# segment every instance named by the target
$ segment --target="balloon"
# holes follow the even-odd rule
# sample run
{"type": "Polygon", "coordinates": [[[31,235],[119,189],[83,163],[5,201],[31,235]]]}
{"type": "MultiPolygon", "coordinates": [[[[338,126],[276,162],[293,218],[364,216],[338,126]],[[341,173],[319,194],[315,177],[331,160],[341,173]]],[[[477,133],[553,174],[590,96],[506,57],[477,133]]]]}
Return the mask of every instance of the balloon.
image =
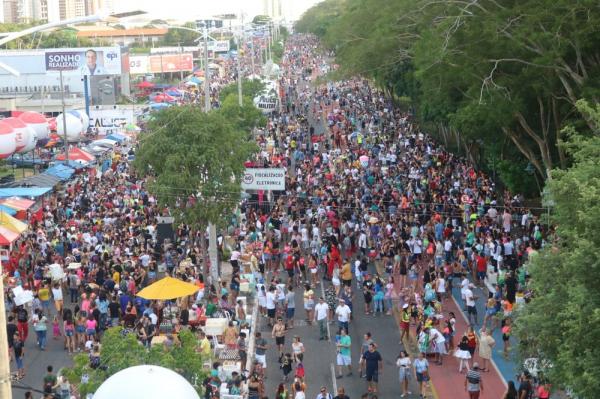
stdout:
{"type": "Polygon", "coordinates": [[[61,139],[64,139],[64,128],[63,117],[66,123],[67,142],[77,142],[81,136],[83,128],[83,124],[79,118],[70,113],[65,114],[67,115],[60,114],[56,117],[57,133],[61,139]]]}
{"type": "Polygon", "coordinates": [[[30,131],[25,123],[19,119],[14,117],[4,118],[3,122],[9,124],[13,129],[15,133],[16,143],[16,151],[18,152],[27,145],[29,141],[29,137],[30,131]]]}
{"type": "Polygon", "coordinates": [[[90,119],[88,115],[82,110],[72,110],[67,112],[79,118],[82,123],[83,130],[82,133],[88,132],[87,131],[87,130],[90,124],[90,119]]]}
{"type": "Polygon", "coordinates": [[[38,140],[43,140],[49,138],[50,133],[48,124],[47,120],[44,115],[36,112],[27,111],[23,113],[17,118],[24,122],[35,131],[38,140]]]}
{"type": "Polygon", "coordinates": [[[10,156],[15,152],[16,148],[16,135],[14,130],[7,122],[0,121],[0,159],[8,158],[10,156]]]}
{"type": "Polygon", "coordinates": [[[21,154],[26,153],[33,150],[36,146],[37,142],[37,134],[33,128],[29,126],[26,127],[26,128],[28,132],[27,137],[27,141],[26,141],[24,146],[19,150],[16,151],[21,154]]]}

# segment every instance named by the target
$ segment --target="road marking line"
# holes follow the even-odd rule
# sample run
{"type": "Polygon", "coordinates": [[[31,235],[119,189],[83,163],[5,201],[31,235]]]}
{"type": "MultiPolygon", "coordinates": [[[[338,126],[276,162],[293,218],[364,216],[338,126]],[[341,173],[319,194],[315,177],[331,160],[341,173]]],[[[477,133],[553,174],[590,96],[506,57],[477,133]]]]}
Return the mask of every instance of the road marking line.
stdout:
{"type": "MultiPolygon", "coordinates": [[[[331,336],[329,322],[329,316],[327,316],[327,321],[326,325],[327,331],[328,340],[330,341],[331,340],[331,336]]],[[[325,301],[324,283],[321,281],[320,283],[322,296],[324,299],[325,301]]],[[[326,304],[326,301],[325,302],[326,304]]],[[[320,332],[319,333],[320,335],[320,332]]]]}
{"type": "Polygon", "coordinates": [[[333,390],[332,392],[337,394],[337,383],[336,379],[335,368],[333,363],[330,363],[330,367],[332,379],[332,386],[333,390]]]}

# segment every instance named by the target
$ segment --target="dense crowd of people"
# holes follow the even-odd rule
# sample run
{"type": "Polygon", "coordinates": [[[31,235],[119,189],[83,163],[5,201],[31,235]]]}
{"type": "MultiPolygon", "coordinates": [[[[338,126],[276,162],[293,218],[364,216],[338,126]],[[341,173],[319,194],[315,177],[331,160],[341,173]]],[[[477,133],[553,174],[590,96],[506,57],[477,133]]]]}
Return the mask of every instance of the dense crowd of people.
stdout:
{"type": "MultiPolygon", "coordinates": [[[[162,242],[157,237],[158,218],[169,214],[148,190],[145,181],[132,171],[128,159],[134,155],[134,145],[119,145],[111,155],[67,184],[65,190],[52,194],[44,203],[43,216],[13,250],[8,266],[12,285],[34,290],[34,301],[26,306],[15,306],[9,294],[9,345],[18,369],[16,379],[23,378],[23,348],[32,326],[39,350],[44,351],[49,328],[69,353],[87,351],[92,366],[101,367],[101,340],[104,329],[120,324],[148,347],[159,333],[170,343],[181,328],[196,328],[215,315],[226,315],[231,321],[221,337],[226,348],[235,350],[245,365],[247,338],[241,331],[246,319],[243,303],[237,300],[244,271],[254,274],[259,311],[269,325],[270,337],[255,330],[254,367],[246,373],[237,373],[227,378],[228,394],[243,394],[250,399],[265,398],[266,350],[277,350],[283,376],[275,394],[278,399],[304,399],[309,379],[302,364],[307,349],[299,336],[285,342],[300,306],[305,310],[307,323],[314,324],[320,339],[335,341],[338,378],[356,372],[365,377],[369,396],[378,395],[378,375],[384,365],[380,349],[370,332],[364,335],[359,362],[353,367],[350,335],[353,315],[362,312],[377,318],[399,314],[403,342],[415,335],[420,353],[412,358],[403,350],[396,360],[402,397],[409,394],[409,381],[415,377],[422,395],[433,364],[442,364],[450,353],[459,360],[458,373],[465,371],[465,386],[473,399],[483,390],[482,372],[487,371],[495,342],[490,332],[501,328],[505,355],[511,346],[511,313],[526,302],[529,294],[526,261],[543,245],[548,232],[517,195],[501,194],[489,177],[421,132],[412,115],[398,109],[379,91],[361,78],[315,85],[311,81],[330,70],[329,55],[319,49],[316,37],[295,34],[287,40],[279,84],[284,95],[281,109],[257,135],[261,150],[248,166],[287,168],[286,192],[258,193],[240,203],[240,217],[232,221],[231,275],[226,281],[205,283],[201,240],[206,236],[181,223],[175,228],[175,239],[162,242]],[[174,314],[169,303],[147,300],[135,295],[164,273],[199,286],[198,295],[177,300],[174,314]],[[471,324],[466,331],[456,331],[456,316],[444,308],[453,289],[461,292],[471,324]],[[487,281],[490,286],[483,291],[489,296],[484,316],[477,313],[475,287],[484,288],[487,281]],[[67,274],[58,281],[49,273],[49,265],[60,264],[67,274]],[[335,337],[328,337],[328,321],[335,321],[335,337]],[[326,285],[325,297],[316,292],[318,284],[326,285]],[[358,294],[365,309],[355,307],[358,294]],[[472,361],[476,350],[483,364],[472,361]],[[301,293],[302,303],[297,303],[296,292],[301,293]]],[[[218,397],[223,378],[217,362],[204,384],[207,398],[218,397]]],[[[56,377],[44,381],[43,390],[71,395],[72,384],[56,377]]],[[[317,398],[348,399],[343,388],[332,394],[323,386],[317,398]]],[[[200,352],[210,356],[210,343],[198,328],[200,352]]]]}

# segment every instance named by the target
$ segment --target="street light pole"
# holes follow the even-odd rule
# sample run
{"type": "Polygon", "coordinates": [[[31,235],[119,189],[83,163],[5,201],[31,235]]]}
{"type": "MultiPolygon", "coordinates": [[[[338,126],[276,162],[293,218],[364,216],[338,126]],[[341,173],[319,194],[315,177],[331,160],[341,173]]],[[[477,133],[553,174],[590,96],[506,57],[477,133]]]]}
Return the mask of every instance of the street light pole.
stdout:
{"type": "Polygon", "coordinates": [[[63,73],[62,68],[59,72],[60,85],[61,95],[61,100],[63,120],[64,147],[65,149],[65,162],[68,166],[69,162],[68,153],[69,153],[68,148],[67,125],[66,120],[66,115],[65,98],[63,80],[63,73]]]}
{"type": "Polygon", "coordinates": [[[203,33],[204,39],[204,83],[205,107],[205,112],[209,112],[211,107],[210,94],[209,70],[208,59],[208,27],[206,21],[204,24],[204,29],[203,33]]]}
{"type": "Polygon", "coordinates": [[[243,105],[242,86],[241,61],[241,49],[243,42],[244,33],[243,20],[243,15],[242,17],[242,28],[241,34],[238,38],[237,55],[237,64],[238,86],[238,98],[239,106],[242,107],[243,105]]]}
{"type": "Polygon", "coordinates": [[[180,77],[180,81],[183,82],[184,78],[183,74],[182,59],[183,48],[181,42],[178,43],[179,47],[179,61],[180,77]]]}

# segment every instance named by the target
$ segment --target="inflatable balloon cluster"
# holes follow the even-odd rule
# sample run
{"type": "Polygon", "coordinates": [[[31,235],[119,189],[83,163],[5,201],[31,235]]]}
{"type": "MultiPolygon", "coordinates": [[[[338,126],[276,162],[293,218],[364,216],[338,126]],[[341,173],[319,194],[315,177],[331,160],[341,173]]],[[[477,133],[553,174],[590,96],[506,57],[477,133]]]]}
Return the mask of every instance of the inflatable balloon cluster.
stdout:
{"type": "Polygon", "coordinates": [[[11,117],[0,120],[0,159],[7,158],[15,153],[23,154],[33,150],[39,140],[46,140],[49,136],[49,128],[47,120],[42,114],[34,112],[25,112],[16,117],[11,117]]]}
{"type": "Polygon", "coordinates": [[[57,133],[62,139],[65,134],[65,124],[63,118],[66,122],[66,134],[68,142],[77,142],[80,138],[88,129],[90,120],[87,114],[83,111],[73,110],[74,111],[69,111],[65,114],[58,115],[56,119],[56,125],[57,133]]]}

